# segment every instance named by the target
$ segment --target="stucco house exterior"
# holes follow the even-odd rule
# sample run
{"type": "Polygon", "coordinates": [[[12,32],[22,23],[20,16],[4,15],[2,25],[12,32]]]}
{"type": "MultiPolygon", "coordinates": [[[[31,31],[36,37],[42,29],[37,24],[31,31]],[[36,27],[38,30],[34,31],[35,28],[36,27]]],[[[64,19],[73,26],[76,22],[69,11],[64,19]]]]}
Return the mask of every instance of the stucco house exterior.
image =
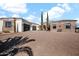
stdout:
{"type": "MultiPolygon", "coordinates": [[[[32,22],[30,22],[22,18],[16,18],[10,17],[12,18],[0,18],[0,32],[8,32],[6,31],[13,32],[18,32],[31,31],[38,31],[39,30],[40,32],[40,25],[32,22]]],[[[76,25],[76,21],[78,20],[62,20],[58,21],[50,21],[49,23],[50,27],[50,31],[57,32],[75,32],[76,25]]],[[[44,23],[43,25],[43,29],[45,32],[46,28],[46,23],[44,23]]]]}
{"type": "MultiPolygon", "coordinates": [[[[75,32],[76,25],[76,21],[78,20],[61,20],[57,21],[50,21],[49,23],[50,27],[50,31],[57,32],[75,32]]],[[[46,23],[44,23],[44,28],[46,25],[46,23]]]]}
{"type": "Polygon", "coordinates": [[[22,18],[16,18],[10,17],[12,18],[0,18],[0,32],[6,32],[4,31],[15,32],[22,32],[27,31],[38,30],[38,24],[30,22],[22,18]],[[35,29],[33,29],[33,26],[35,26],[35,29]]]}

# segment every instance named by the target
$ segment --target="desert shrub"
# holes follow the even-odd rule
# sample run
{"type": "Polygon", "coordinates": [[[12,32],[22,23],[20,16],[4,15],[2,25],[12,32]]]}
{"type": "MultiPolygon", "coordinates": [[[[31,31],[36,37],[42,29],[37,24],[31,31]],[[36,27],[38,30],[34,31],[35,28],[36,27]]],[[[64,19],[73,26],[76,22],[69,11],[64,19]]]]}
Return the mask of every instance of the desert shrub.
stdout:
{"type": "Polygon", "coordinates": [[[10,33],[10,31],[8,30],[6,30],[2,32],[6,33],[10,33]]]}

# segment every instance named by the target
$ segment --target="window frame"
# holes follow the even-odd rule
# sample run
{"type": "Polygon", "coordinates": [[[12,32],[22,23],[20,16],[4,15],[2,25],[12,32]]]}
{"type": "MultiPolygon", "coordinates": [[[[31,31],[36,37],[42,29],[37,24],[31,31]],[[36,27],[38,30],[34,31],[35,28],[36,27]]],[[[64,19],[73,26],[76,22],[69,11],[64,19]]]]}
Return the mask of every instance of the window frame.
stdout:
{"type": "Polygon", "coordinates": [[[55,23],[53,26],[53,29],[56,29],[57,27],[55,23]]]}
{"type": "Polygon", "coordinates": [[[65,23],[65,29],[71,29],[71,23],[65,23]]]}
{"type": "Polygon", "coordinates": [[[5,27],[10,28],[12,27],[12,22],[10,21],[5,21],[5,27]]]}

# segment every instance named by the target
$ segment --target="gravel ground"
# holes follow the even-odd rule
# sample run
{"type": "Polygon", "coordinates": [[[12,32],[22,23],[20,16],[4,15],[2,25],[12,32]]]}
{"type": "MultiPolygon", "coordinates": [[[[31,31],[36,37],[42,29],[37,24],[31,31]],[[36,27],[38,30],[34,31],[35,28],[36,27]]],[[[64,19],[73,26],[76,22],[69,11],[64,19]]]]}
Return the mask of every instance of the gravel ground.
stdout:
{"type": "MultiPolygon", "coordinates": [[[[79,33],[67,32],[51,32],[47,31],[49,32],[43,31],[30,31],[26,32],[19,33],[5,34],[0,34],[0,40],[4,40],[9,37],[20,36],[26,37],[27,35],[30,39],[34,39],[37,41],[33,42],[30,42],[25,44],[24,46],[28,46],[31,47],[33,52],[34,56],[79,56],[79,33]]],[[[22,55],[23,57],[23,53],[25,55],[27,55],[23,52],[15,55],[19,56],[17,55],[22,55]]]]}

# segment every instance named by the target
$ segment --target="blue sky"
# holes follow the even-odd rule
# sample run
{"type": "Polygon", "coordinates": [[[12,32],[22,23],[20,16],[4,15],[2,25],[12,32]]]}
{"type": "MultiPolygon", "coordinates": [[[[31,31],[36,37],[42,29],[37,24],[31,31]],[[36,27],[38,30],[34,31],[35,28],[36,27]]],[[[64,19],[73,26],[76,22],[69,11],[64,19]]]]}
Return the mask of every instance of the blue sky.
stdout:
{"type": "Polygon", "coordinates": [[[21,17],[29,21],[33,22],[40,23],[40,15],[42,10],[44,13],[44,22],[46,18],[46,14],[48,11],[50,21],[54,21],[53,20],[55,21],[56,20],[69,19],[69,20],[74,19],[78,20],[77,24],[78,22],[79,24],[79,3],[18,3],[14,4],[10,3],[0,3],[0,17],[21,17]]]}

